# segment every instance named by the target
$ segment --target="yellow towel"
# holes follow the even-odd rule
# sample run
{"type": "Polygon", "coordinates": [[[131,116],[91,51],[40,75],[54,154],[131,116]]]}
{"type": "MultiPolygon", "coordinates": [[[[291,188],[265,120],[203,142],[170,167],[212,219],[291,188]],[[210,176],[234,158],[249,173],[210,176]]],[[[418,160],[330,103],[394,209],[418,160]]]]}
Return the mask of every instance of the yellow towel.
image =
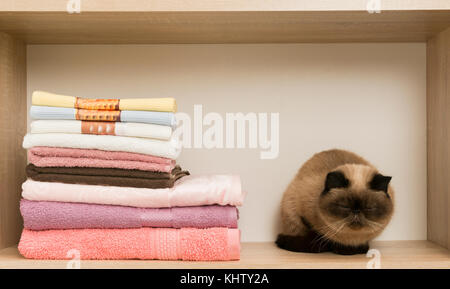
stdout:
{"type": "Polygon", "coordinates": [[[174,98],[142,98],[140,99],[121,99],[119,103],[119,110],[145,110],[152,111],[173,112],[177,112],[177,106],[176,102],[174,98]]]}
{"type": "Polygon", "coordinates": [[[32,104],[34,105],[45,106],[51,106],[62,107],[75,108],[76,98],[76,97],[71,96],[59,95],[41,91],[34,91],[32,95],[32,104]]]}
{"type": "Polygon", "coordinates": [[[150,111],[173,112],[177,112],[177,106],[174,98],[150,98],[128,99],[88,99],[71,96],[61,95],[40,91],[34,91],[32,95],[32,105],[74,108],[83,109],[108,110],[133,110],[150,111]]]}

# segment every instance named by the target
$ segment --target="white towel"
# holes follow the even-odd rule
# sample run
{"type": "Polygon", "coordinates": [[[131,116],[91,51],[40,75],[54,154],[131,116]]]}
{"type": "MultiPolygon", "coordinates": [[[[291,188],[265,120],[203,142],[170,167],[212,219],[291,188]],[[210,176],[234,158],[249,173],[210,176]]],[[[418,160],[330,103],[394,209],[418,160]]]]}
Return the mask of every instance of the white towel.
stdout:
{"type": "Polygon", "coordinates": [[[181,147],[176,137],[166,141],[161,140],[140,138],[119,136],[103,135],[77,134],[55,133],[45,133],[43,134],[28,134],[24,137],[23,146],[26,149],[37,146],[60,147],[86,149],[97,149],[107,151],[120,151],[145,154],[172,159],[176,159],[180,155],[181,147]]]}
{"type": "Polygon", "coordinates": [[[242,205],[245,194],[242,190],[241,185],[240,177],[235,175],[210,175],[208,176],[186,176],[178,180],[172,188],[153,189],[109,186],[55,183],[53,182],[40,182],[29,179],[22,185],[23,192],[21,193],[24,199],[37,201],[50,201],[84,203],[92,203],[99,204],[154,208],[195,206],[216,204],[238,206],[242,205]]]}
{"type": "Polygon", "coordinates": [[[172,132],[172,128],[168,126],[141,123],[119,122],[100,122],[90,121],[68,120],[36,120],[31,123],[31,133],[35,134],[50,133],[65,133],[82,134],[111,135],[150,138],[166,140],[170,139],[172,132]]]}

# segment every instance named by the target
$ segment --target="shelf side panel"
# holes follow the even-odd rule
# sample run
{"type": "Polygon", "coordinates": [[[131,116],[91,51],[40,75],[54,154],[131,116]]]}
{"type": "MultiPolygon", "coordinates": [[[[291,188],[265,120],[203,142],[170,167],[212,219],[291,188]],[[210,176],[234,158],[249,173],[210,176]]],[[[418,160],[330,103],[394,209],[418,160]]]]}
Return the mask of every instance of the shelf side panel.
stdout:
{"type": "Polygon", "coordinates": [[[9,35],[4,33],[0,33],[0,150],[1,154],[0,161],[0,248],[4,248],[16,244],[19,238],[22,227],[22,221],[19,210],[19,205],[21,190],[21,184],[25,179],[26,152],[23,150],[21,145],[23,137],[26,132],[27,115],[26,90],[26,45],[22,42],[15,39],[9,35]]]}
{"type": "Polygon", "coordinates": [[[432,241],[447,248],[450,248],[450,188],[450,114],[450,29],[447,29],[429,40],[427,44],[427,132],[428,186],[428,240],[432,241]]]}

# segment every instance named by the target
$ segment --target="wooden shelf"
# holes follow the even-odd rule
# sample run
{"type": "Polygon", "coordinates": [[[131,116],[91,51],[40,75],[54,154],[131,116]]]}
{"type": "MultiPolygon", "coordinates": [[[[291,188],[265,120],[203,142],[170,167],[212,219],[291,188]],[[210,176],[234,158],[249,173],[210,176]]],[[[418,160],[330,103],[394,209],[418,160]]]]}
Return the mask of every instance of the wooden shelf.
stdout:
{"type": "MultiPolygon", "coordinates": [[[[26,131],[26,121],[18,121],[14,116],[26,115],[27,81],[26,48],[28,44],[135,44],[218,43],[313,43],[336,42],[427,42],[427,97],[428,239],[450,249],[450,186],[449,151],[450,119],[449,115],[450,97],[450,0],[382,0],[381,13],[369,13],[366,9],[367,0],[323,0],[319,1],[303,0],[234,0],[220,1],[198,0],[144,0],[122,1],[100,0],[82,0],[81,13],[69,14],[66,10],[67,1],[55,0],[1,0],[0,5],[0,98],[4,104],[0,114],[0,147],[5,156],[0,168],[2,179],[0,186],[0,248],[8,248],[0,250],[0,268],[65,268],[67,261],[49,261],[27,260],[20,256],[16,247],[8,247],[17,242],[22,226],[17,204],[20,197],[20,187],[25,178],[24,171],[26,155],[19,145],[26,131]]],[[[220,262],[116,261],[82,261],[81,268],[365,268],[368,260],[365,256],[340,256],[332,254],[303,254],[284,251],[277,248],[271,243],[243,243],[242,248],[242,260],[235,262],[220,262]]],[[[427,241],[376,242],[373,246],[381,251],[381,268],[450,268],[450,256],[448,250],[427,241]]]]}
{"type": "MultiPolygon", "coordinates": [[[[283,11],[349,11],[366,11],[367,0],[323,0],[319,1],[303,0],[248,0],[244,1],[240,0],[215,1],[205,0],[155,0],[151,1],[145,0],[121,1],[100,0],[82,0],[82,11],[89,12],[134,11],[270,11],[274,10],[283,11]]],[[[55,0],[7,0],[0,3],[0,11],[55,11],[66,12],[67,1],[55,0]]],[[[382,11],[393,10],[425,10],[450,9],[450,3],[446,0],[408,0],[404,1],[392,0],[383,0],[381,4],[382,11]]]]}
{"type": "MultiPolygon", "coordinates": [[[[366,268],[366,264],[370,259],[364,255],[342,256],[330,253],[312,254],[294,253],[279,249],[272,243],[243,243],[240,261],[222,262],[196,262],[131,260],[119,261],[81,261],[81,268],[151,268],[155,269],[170,268],[276,268],[366,268]]],[[[450,268],[450,251],[427,241],[384,241],[374,243],[372,247],[379,250],[381,254],[381,268],[450,268]]],[[[24,259],[18,252],[16,246],[0,250],[0,268],[65,268],[68,261],[32,260],[24,259]]]]}
{"type": "Polygon", "coordinates": [[[145,0],[123,1],[82,0],[81,13],[69,14],[66,10],[67,1],[51,0],[36,1],[30,0],[17,0],[0,2],[0,32],[5,32],[29,44],[163,44],[186,43],[267,43],[374,42],[402,42],[425,41],[450,26],[450,2],[445,0],[418,1],[382,1],[381,13],[369,13],[366,9],[367,0],[323,1],[274,0],[266,1],[253,0],[249,1],[232,0],[222,1],[193,0],[189,1],[178,0],[166,1],[162,0],[150,1],[145,0]]]}

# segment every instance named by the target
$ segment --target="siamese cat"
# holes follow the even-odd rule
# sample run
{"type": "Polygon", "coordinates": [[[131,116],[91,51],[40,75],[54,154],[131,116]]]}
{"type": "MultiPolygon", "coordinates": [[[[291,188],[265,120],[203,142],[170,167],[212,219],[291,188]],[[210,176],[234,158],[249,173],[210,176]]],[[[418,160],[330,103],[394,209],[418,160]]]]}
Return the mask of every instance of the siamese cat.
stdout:
{"type": "Polygon", "coordinates": [[[394,192],[390,184],[391,177],[380,174],[377,169],[361,157],[351,152],[335,149],[317,153],[302,166],[284,193],[281,209],[282,219],[282,233],[278,235],[276,243],[279,247],[290,251],[316,253],[328,251],[343,255],[364,254],[369,250],[369,241],[381,233],[389,222],[393,213],[394,197],[394,192]]]}

